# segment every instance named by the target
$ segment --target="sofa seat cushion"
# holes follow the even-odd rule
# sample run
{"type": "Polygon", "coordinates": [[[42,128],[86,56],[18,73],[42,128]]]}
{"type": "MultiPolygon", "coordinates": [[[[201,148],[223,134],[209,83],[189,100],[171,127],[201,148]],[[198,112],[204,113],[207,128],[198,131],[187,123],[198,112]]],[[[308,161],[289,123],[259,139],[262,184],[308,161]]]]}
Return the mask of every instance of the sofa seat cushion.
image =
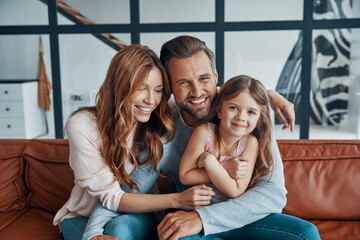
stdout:
{"type": "Polygon", "coordinates": [[[9,140],[6,142],[1,142],[0,145],[0,200],[0,212],[4,212],[9,211],[16,209],[23,209],[25,206],[25,197],[27,193],[27,190],[23,179],[24,161],[22,157],[22,152],[25,146],[26,141],[16,140],[9,140]]]}
{"type": "Polygon", "coordinates": [[[54,217],[54,215],[43,210],[37,209],[29,209],[4,229],[0,231],[0,239],[12,239],[47,240],[51,239],[54,240],[58,239],[63,240],[61,233],[59,232],[59,228],[52,225],[52,221],[54,217]]]}
{"type": "Polygon", "coordinates": [[[322,240],[356,240],[360,239],[360,221],[329,221],[323,220],[325,221],[317,220],[313,220],[309,221],[316,225],[317,229],[319,230],[320,236],[322,240]]]}
{"type": "Polygon", "coordinates": [[[72,188],[74,184],[74,179],[73,172],[70,167],[68,162],[69,154],[69,149],[67,140],[63,139],[58,139],[53,141],[39,140],[32,140],[25,148],[23,155],[26,162],[25,177],[25,181],[30,192],[27,197],[27,205],[30,207],[43,209],[50,212],[57,212],[65,203],[68,199],[72,188]]]}
{"type": "MultiPolygon", "coordinates": [[[[6,212],[1,212],[0,215],[0,231],[7,227],[9,225],[13,222],[25,212],[28,210],[24,208],[22,209],[11,210],[6,212]]],[[[0,239],[2,239],[1,237],[0,239]]]]}

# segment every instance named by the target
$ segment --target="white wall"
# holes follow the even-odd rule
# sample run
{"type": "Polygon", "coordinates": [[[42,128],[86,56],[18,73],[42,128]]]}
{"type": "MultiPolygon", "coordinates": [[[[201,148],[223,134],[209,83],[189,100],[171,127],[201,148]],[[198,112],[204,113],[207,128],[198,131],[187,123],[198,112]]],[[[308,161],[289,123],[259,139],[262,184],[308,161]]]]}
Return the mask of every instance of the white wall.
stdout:
{"type": "Polygon", "coordinates": [[[130,24],[130,4],[129,0],[65,0],[63,1],[74,9],[80,10],[81,14],[87,18],[92,20],[98,24],[105,24],[118,23],[130,24]]]}
{"type": "Polygon", "coordinates": [[[38,0],[0,0],[0,25],[41,25],[48,24],[47,6],[38,0]]]}
{"type": "Polygon", "coordinates": [[[232,21],[265,21],[288,20],[303,20],[303,0],[273,0],[269,1],[265,0],[225,0],[225,21],[231,22],[232,21]]]}
{"type": "MultiPolygon", "coordinates": [[[[75,35],[71,34],[63,34],[59,35],[61,74],[62,93],[63,115],[63,122],[65,123],[72,112],[83,106],[90,106],[95,104],[95,96],[105,78],[108,67],[111,59],[117,52],[90,34],[79,34],[75,35]],[[75,101],[71,99],[71,95],[81,95],[83,99],[82,101],[75,101]]],[[[118,34],[117,37],[128,43],[130,42],[130,34],[118,34]]]]}
{"type": "Polygon", "coordinates": [[[300,31],[296,30],[292,30],[290,31],[257,31],[235,32],[229,32],[225,34],[225,81],[236,75],[245,74],[260,80],[267,89],[275,89],[279,77],[289,55],[295,44],[298,39],[300,31]]]}
{"type": "Polygon", "coordinates": [[[181,0],[181,4],[179,0],[150,0],[140,0],[140,23],[157,23],[198,22],[215,22],[215,0],[181,0]]]}

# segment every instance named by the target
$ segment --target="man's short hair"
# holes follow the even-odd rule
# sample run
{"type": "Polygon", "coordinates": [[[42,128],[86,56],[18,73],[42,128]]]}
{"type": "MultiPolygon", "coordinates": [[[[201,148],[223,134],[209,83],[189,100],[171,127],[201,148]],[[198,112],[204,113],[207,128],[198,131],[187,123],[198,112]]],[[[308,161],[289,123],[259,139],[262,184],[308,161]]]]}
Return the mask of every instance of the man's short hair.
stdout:
{"type": "Polygon", "coordinates": [[[160,55],[160,59],[169,77],[168,66],[169,62],[172,57],[183,58],[191,57],[195,54],[200,51],[204,51],[210,60],[212,71],[215,72],[216,70],[215,60],[214,53],[208,48],[204,42],[197,38],[192,36],[183,35],[170,40],[163,44],[161,50],[160,55]]]}

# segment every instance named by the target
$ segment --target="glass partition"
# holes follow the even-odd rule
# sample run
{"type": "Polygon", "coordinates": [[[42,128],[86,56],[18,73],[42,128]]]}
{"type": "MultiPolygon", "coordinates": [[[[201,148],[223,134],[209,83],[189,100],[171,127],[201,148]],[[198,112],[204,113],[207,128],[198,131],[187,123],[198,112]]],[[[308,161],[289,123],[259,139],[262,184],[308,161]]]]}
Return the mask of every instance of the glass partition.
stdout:
{"type": "Polygon", "coordinates": [[[169,0],[165,1],[161,0],[140,0],[140,23],[174,23],[197,22],[215,22],[215,0],[184,0],[180,1],[176,0],[169,0]]]}
{"type": "Polygon", "coordinates": [[[356,18],[360,18],[360,0],[318,0],[314,1],[314,11],[313,16],[314,20],[329,19],[343,19],[356,18]]]}
{"type": "Polygon", "coordinates": [[[0,0],[0,26],[3,25],[48,25],[48,13],[47,0],[15,0],[0,0]]]}
{"type": "Polygon", "coordinates": [[[130,24],[130,0],[109,0],[105,1],[101,0],[64,0],[57,2],[58,10],[58,20],[59,24],[130,24]]]}
{"type": "Polygon", "coordinates": [[[51,64],[49,39],[49,35],[0,35],[0,75],[0,138],[54,138],[54,111],[52,91],[51,64]],[[46,108],[43,106],[46,100],[46,108]]]}
{"type": "Polygon", "coordinates": [[[313,30],[313,49],[312,76],[310,97],[311,113],[309,139],[360,139],[360,112],[359,108],[360,96],[360,29],[326,29],[322,30],[313,30]]]}
{"type": "MultiPolygon", "coordinates": [[[[91,34],[63,34],[59,36],[61,76],[63,114],[63,123],[65,124],[72,112],[82,107],[89,106],[94,106],[95,102],[95,97],[100,87],[104,80],[111,60],[118,50],[112,47],[91,34]]],[[[108,34],[127,44],[130,42],[130,34],[108,34]]]]}
{"type": "Polygon", "coordinates": [[[248,21],[266,21],[289,20],[303,20],[303,0],[278,0],[274,1],[262,0],[225,0],[225,22],[248,21]]]}

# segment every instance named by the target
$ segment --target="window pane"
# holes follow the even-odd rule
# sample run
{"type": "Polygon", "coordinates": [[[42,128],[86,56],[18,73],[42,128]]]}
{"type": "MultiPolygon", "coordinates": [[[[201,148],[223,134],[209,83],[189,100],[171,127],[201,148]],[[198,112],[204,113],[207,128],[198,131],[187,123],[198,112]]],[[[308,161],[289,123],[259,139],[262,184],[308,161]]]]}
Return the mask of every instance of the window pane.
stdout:
{"type": "Polygon", "coordinates": [[[327,29],[323,30],[313,30],[313,68],[311,96],[310,103],[311,103],[310,136],[311,139],[360,139],[360,119],[359,115],[360,89],[360,29],[327,29]]]}
{"type": "MultiPolygon", "coordinates": [[[[38,97],[40,54],[40,35],[1,35],[0,40],[0,77],[0,138],[36,138],[40,137],[47,138],[54,138],[54,115],[53,108],[52,91],[46,95],[50,97],[50,111],[44,111],[44,109],[39,107],[38,97]],[[45,116],[48,123],[49,133],[46,134],[45,116]]],[[[49,35],[41,35],[43,57],[42,57],[46,75],[50,84],[52,84],[49,39],[49,35]]]]}
{"type": "Polygon", "coordinates": [[[130,24],[130,4],[129,0],[109,0],[105,1],[101,0],[94,0],[90,1],[86,0],[65,0],[58,3],[58,24],[74,24],[78,23],[87,24],[130,24]]]}
{"type": "Polygon", "coordinates": [[[184,0],[180,1],[176,0],[169,0],[165,1],[161,0],[140,0],[140,23],[163,23],[186,22],[215,22],[215,0],[184,0]]]}
{"type": "Polygon", "coordinates": [[[313,17],[315,20],[326,19],[339,19],[356,18],[360,18],[360,0],[335,0],[331,1],[327,0],[317,0],[315,1],[314,2],[314,12],[313,17]]]}
{"type": "MultiPolygon", "coordinates": [[[[111,46],[100,40],[92,34],[81,34],[73,35],[69,34],[59,35],[60,51],[61,81],[63,108],[63,121],[65,125],[71,113],[81,107],[88,106],[94,106],[95,102],[95,97],[99,89],[105,78],[112,57],[116,54],[117,50],[111,46]]],[[[112,34],[110,35],[128,44],[130,41],[130,34],[112,34]]]]}
{"type": "Polygon", "coordinates": [[[260,21],[283,20],[303,20],[303,0],[274,0],[270,1],[266,0],[225,0],[225,21],[260,21]]]}
{"type": "Polygon", "coordinates": [[[47,0],[40,1],[38,0],[0,0],[0,25],[48,25],[48,16],[47,3],[46,5],[47,0]]]}
{"type": "MultiPolygon", "coordinates": [[[[299,40],[300,32],[296,30],[292,31],[256,31],[234,32],[227,32],[225,35],[225,80],[237,75],[245,74],[261,81],[267,89],[271,89],[275,90],[286,97],[290,102],[299,101],[299,94],[300,86],[300,82],[294,85],[289,85],[288,82],[299,77],[301,66],[301,62],[294,56],[293,51],[297,54],[301,55],[301,48],[299,51],[299,40]]],[[[298,139],[300,130],[298,124],[296,127],[296,132],[292,133],[288,130],[282,131],[282,124],[279,120],[275,120],[273,110],[272,113],[272,121],[274,125],[274,131],[276,139],[298,139]]]]}
{"type": "Polygon", "coordinates": [[[182,33],[176,32],[178,33],[143,33],[140,35],[141,39],[141,44],[149,46],[149,47],[155,51],[158,56],[160,55],[160,51],[161,47],[165,42],[170,40],[178,36],[183,35],[190,35],[196,37],[205,42],[208,48],[210,48],[215,54],[215,33],[213,32],[209,32],[193,33],[195,32],[187,33],[182,33]]]}

